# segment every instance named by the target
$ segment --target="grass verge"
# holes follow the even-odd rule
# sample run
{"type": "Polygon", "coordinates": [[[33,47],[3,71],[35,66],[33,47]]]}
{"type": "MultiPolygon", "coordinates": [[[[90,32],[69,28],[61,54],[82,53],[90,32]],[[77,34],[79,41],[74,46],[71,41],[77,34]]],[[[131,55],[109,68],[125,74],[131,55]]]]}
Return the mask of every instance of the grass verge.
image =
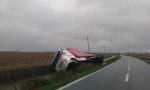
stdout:
{"type": "Polygon", "coordinates": [[[44,75],[49,74],[53,72],[51,67],[49,66],[51,65],[44,65],[46,66],[41,66],[29,68],[21,68],[13,70],[1,71],[0,72],[0,84],[5,84],[6,83],[18,81],[34,77],[40,75],[44,75]]]}
{"type": "Polygon", "coordinates": [[[150,54],[129,54],[129,56],[137,58],[147,63],[148,64],[150,64],[150,54]]]}
{"type": "Polygon", "coordinates": [[[78,67],[75,71],[66,71],[56,72],[52,74],[45,78],[46,77],[41,77],[35,78],[29,81],[23,83],[22,86],[22,90],[54,90],[69,83],[82,77],[87,75],[100,69],[114,62],[119,59],[120,59],[120,56],[118,56],[112,59],[107,61],[106,64],[99,64],[95,65],[91,63],[83,64],[78,67]]]}

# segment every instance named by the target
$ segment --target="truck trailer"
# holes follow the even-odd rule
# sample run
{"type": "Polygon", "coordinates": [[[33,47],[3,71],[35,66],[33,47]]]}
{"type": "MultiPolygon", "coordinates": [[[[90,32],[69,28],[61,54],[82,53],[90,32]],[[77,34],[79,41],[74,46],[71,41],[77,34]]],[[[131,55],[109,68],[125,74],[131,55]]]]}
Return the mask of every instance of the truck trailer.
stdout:
{"type": "Polygon", "coordinates": [[[57,52],[56,52],[52,61],[52,66],[54,70],[59,71],[64,70],[62,71],[69,70],[77,68],[77,66],[81,63],[92,63],[96,64],[103,63],[103,56],[98,56],[94,54],[91,54],[84,52],[78,50],[73,48],[64,48],[57,50],[57,52]]]}

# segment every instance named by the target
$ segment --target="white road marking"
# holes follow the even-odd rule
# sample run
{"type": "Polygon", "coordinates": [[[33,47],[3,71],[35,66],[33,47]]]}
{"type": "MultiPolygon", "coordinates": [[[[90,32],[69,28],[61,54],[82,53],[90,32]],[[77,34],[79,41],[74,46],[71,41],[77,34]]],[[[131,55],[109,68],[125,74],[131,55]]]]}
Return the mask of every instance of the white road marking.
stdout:
{"type": "Polygon", "coordinates": [[[130,59],[129,61],[128,72],[129,73],[127,73],[125,78],[125,82],[128,82],[129,78],[129,74],[131,63],[130,59]]]}
{"type": "Polygon", "coordinates": [[[129,68],[131,65],[131,61],[129,61],[129,68]]]}
{"type": "Polygon", "coordinates": [[[105,62],[116,57],[114,54],[113,56],[112,56],[108,58],[104,59],[105,62]]]}
{"type": "Polygon", "coordinates": [[[128,71],[130,71],[131,63],[130,59],[129,62],[128,71]]]}
{"type": "Polygon", "coordinates": [[[130,71],[130,67],[128,67],[128,71],[130,71]]]}
{"type": "Polygon", "coordinates": [[[80,81],[84,79],[97,73],[98,72],[103,70],[109,67],[115,63],[119,61],[117,61],[113,63],[107,66],[106,66],[103,68],[99,70],[97,70],[97,71],[92,73],[88,75],[78,79],[64,86],[57,89],[55,90],[62,90],[80,81]]]}
{"type": "Polygon", "coordinates": [[[129,73],[127,73],[125,78],[125,82],[128,82],[129,78],[129,73]]]}

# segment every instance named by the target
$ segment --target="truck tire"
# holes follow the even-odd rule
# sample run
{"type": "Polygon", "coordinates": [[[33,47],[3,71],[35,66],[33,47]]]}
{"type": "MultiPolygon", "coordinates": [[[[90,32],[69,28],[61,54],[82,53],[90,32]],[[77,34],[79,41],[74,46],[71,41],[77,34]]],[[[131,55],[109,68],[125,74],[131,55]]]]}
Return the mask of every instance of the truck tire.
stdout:
{"type": "Polygon", "coordinates": [[[75,70],[78,66],[78,61],[75,59],[74,58],[70,59],[74,62],[69,63],[69,65],[68,65],[66,70],[75,70]]]}

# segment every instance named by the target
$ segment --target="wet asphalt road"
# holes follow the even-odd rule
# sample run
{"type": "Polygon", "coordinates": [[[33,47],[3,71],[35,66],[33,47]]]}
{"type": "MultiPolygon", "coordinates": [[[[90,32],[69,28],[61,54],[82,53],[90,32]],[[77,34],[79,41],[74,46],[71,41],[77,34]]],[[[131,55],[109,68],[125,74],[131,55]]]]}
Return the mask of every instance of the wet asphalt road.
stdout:
{"type": "Polygon", "coordinates": [[[99,71],[94,74],[76,82],[64,88],[62,88],[60,89],[67,90],[150,90],[150,65],[147,64],[135,58],[126,56],[122,56],[122,58],[116,62],[106,68],[99,71]]]}

